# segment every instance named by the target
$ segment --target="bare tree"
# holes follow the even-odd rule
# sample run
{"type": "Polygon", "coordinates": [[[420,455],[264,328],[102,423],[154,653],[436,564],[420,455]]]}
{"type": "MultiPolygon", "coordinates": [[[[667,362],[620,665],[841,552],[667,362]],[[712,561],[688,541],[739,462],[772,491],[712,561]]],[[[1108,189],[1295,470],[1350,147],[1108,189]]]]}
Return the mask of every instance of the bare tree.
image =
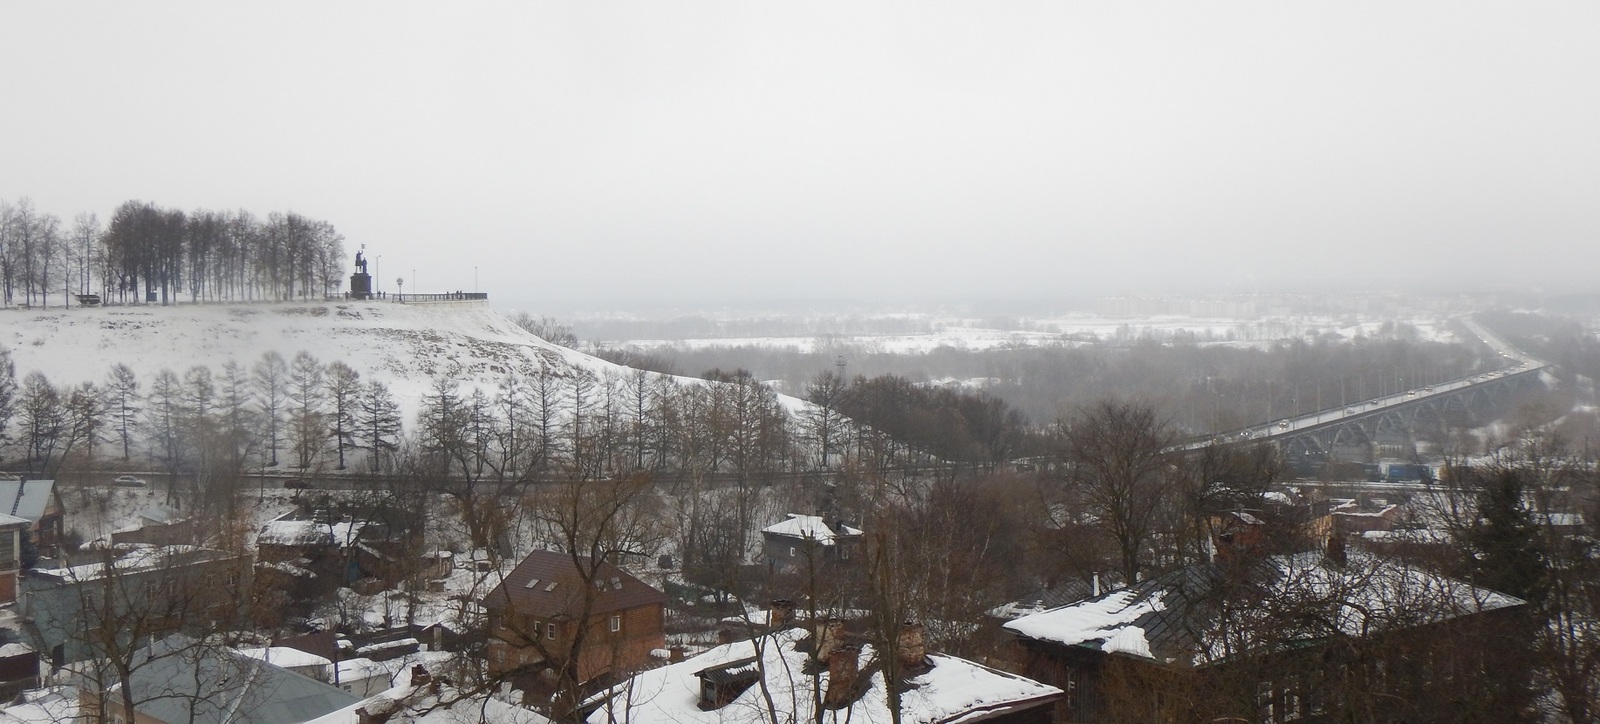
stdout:
{"type": "Polygon", "coordinates": [[[547,316],[536,318],[526,312],[515,312],[510,315],[511,321],[530,333],[553,344],[571,348],[575,348],[579,342],[571,327],[561,323],[552,317],[547,316]]]}
{"type": "Polygon", "coordinates": [[[297,466],[301,468],[310,467],[322,451],[326,436],[326,415],[325,411],[326,375],[321,363],[307,352],[301,351],[294,358],[290,367],[288,420],[291,444],[294,451],[297,466]]]}
{"type": "Polygon", "coordinates": [[[0,346],[0,448],[9,441],[8,428],[15,411],[17,388],[15,376],[15,366],[8,349],[0,346]]]}
{"type": "Polygon", "coordinates": [[[41,372],[33,371],[24,378],[18,400],[17,408],[26,462],[29,471],[44,474],[50,472],[50,465],[57,448],[66,432],[67,424],[60,393],[41,372]]]}
{"type": "Polygon", "coordinates": [[[105,441],[106,401],[104,394],[93,382],[84,382],[71,390],[66,401],[66,432],[62,455],[64,460],[80,451],[86,460],[92,461],[100,443],[105,441]]]}
{"type": "Polygon", "coordinates": [[[252,376],[258,408],[258,420],[265,428],[269,466],[277,466],[279,462],[277,456],[279,448],[280,430],[289,393],[289,366],[281,355],[274,351],[268,351],[254,364],[252,376]]]}
{"type": "Polygon", "coordinates": [[[226,634],[243,622],[249,601],[247,583],[248,559],[207,549],[174,546],[138,550],[124,555],[107,547],[94,552],[97,560],[68,569],[55,585],[32,590],[21,604],[31,611],[32,634],[69,662],[73,662],[86,689],[84,699],[88,715],[96,720],[110,720],[109,711],[133,712],[146,703],[168,697],[224,701],[230,692],[226,686],[180,695],[181,686],[136,687],[142,670],[164,668],[161,659],[172,656],[193,657],[202,652],[225,651],[230,637],[226,634]],[[177,633],[189,633],[169,640],[177,645],[155,647],[158,638],[177,633]]]}
{"type": "Polygon", "coordinates": [[[339,471],[346,469],[346,449],[354,447],[355,430],[358,414],[358,402],[361,392],[360,374],[343,362],[335,361],[328,366],[327,377],[327,398],[332,406],[329,417],[332,424],[331,434],[336,445],[339,471]]]}
{"type": "Polygon", "coordinates": [[[805,428],[820,457],[822,468],[829,468],[831,455],[839,446],[841,420],[837,409],[848,382],[839,374],[828,369],[815,375],[805,388],[805,397],[814,406],[806,411],[804,419],[805,428]]]}
{"type": "Polygon", "coordinates": [[[155,458],[162,462],[168,476],[166,502],[170,506],[176,502],[176,480],[185,455],[189,451],[184,443],[184,429],[183,390],[181,380],[171,370],[163,369],[157,375],[152,384],[146,418],[152,432],[150,440],[155,458]]]}
{"type": "Polygon", "coordinates": [[[399,449],[399,437],[401,429],[401,419],[398,406],[386,385],[376,380],[368,380],[362,389],[357,405],[359,418],[353,428],[357,431],[354,446],[367,452],[370,471],[376,472],[384,468],[383,461],[385,454],[392,454],[399,449]]]}
{"type": "Polygon", "coordinates": [[[141,411],[139,390],[140,383],[132,369],[123,363],[118,363],[113,366],[106,383],[106,389],[110,401],[111,413],[122,448],[124,461],[131,457],[132,429],[141,411]]]}
{"type": "MultiPolygon", "coordinates": [[[[540,650],[544,662],[538,665],[553,674],[556,684],[555,711],[575,712],[585,693],[580,673],[581,656],[594,634],[593,609],[602,564],[615,564],[623,554],[641,554],[641,546],[651,545],[659,539],[657,500],[651,493],[649,477],[641,474],[615,480],[585,480],[542,487],[530,504],[530,513],[545,534],[569,555],[583,583],[583,596],[574,614],[573,634],[558,642],[561,651],[540,650]]],[[[523,637],[543,648],[545,637],[525,633],[523,637]]]]}
{"type": "Polygon", "coordinates": [[[1128,401],[1105,400],[1079,410],[1073,417],[1058,423],[1062,456],[1066,463],[1071,494],[1081,495],[1118,545],[1123,580],[1129,584],[1140,579],[1141,556],[1157,526],[1159,512],[1173,482],[1166,451],[1172,439],[1167,427],[1152,407],[1128,401]]]}

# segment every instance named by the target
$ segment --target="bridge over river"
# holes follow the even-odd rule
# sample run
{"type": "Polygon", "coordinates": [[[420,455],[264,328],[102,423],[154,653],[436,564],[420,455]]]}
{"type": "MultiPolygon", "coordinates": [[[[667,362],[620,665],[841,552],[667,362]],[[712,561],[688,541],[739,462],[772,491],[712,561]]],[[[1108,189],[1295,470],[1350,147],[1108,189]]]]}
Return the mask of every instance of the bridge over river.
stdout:
{"type": "Polygon", "coordinates": [[[1288,455],[1325,453],[1355,447],[1377,447],[1388,441],[1409,443],[1413,431],[1424,425],[1440,425],[1455,419],[1482,419],[1499,413],[1524,392],[1544,386],[1539,375],[1550,365],[1513,347],[1468,317],[1463,323],[1504,359],[1507,365],[1497,370],[1436,384],[1185,442],[1181,449],[1196,450],[1209,445],[1247,441],[1270,441],[1279,445],[1288,455]]]}

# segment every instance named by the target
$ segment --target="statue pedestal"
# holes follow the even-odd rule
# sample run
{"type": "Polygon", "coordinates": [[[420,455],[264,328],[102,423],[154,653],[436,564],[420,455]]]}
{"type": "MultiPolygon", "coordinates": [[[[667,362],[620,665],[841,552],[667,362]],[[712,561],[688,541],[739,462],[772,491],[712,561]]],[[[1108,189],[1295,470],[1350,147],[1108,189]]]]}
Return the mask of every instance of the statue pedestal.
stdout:
{"type": "Polygon", "coordinates": [[[368,299],[372,298],[372,280],[370,275],[364,272],[360,272],[350,276],[350,297],[353,299],[368,299]]]}

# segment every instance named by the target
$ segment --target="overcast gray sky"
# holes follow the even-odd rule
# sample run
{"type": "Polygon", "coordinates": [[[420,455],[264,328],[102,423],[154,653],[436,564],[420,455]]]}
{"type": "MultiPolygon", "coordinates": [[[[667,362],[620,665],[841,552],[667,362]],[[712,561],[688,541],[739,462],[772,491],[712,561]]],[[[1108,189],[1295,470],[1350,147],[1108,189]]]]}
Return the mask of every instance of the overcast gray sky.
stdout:
{"type": "Polygon", "coordinates": [[[480,287],[513,307],[707,301],[1079,296],[1105,293],[1447,285],[1593,289],[1600,254],[1600,3],[1424,2],[585,3],[40,3],[0,0],[0,195],[67,218],[136,198],[178,208],[290,210],[334,222],[352,248],[365,242],[388,289],[399,275],[431,291],[480,287]]]}

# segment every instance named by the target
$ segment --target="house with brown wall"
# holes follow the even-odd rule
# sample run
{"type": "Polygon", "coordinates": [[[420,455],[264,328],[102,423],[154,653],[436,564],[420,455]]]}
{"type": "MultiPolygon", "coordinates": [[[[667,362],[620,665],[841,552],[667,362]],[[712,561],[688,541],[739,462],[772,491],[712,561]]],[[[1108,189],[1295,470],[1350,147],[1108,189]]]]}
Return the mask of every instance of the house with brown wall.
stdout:
{"type": "Polygon", "coordinates": [[[29,531],[40,556],[50,558],[59,556],[59,548],[64,532],[64,506],[53,480],[0,479],[0,513],[27,519],[30,524],[29,531]]]}
{"type": "Polygon", "coordinates": [[[1518,679],[1516,659],[1508,653],[1526,649],[1525,602],[1406,562],[1334,548],[1267,557],[1239,556],[1187,567],[1068,605],[1019,618],[1003,625],[1016,638],[1006,668],[1065,690],[1054,719],[1058,722],[1244,721],[1274,722],[1371,721],[1375,711],[1398,721],[1502,721],[1515,707],[1515,694],[1505,685],[1518,679]]]}
{"type": "Polygon", "coordinates": [[[542,663],[554,667],[563,665],[580,630],[585,635],[577,657],[578,680],[589,681],[606,674],[623,674],[644,668],[650,661],[651,651],[665,648],[664,622],[666,595],[608,562],[592,566],[592,573],[586,576],[570,554],[552,551],[533,551],[482,600],[489,617],[489,641],[487,649],[491,674],[537,669],[542,663]]]}
{"type": "Polygon", "coordinates": [[[0,604],[13,603],[18,597],[18,577],[20,573],[22,537],[31,526],[30,520],[0,513],[0,604]]]}

